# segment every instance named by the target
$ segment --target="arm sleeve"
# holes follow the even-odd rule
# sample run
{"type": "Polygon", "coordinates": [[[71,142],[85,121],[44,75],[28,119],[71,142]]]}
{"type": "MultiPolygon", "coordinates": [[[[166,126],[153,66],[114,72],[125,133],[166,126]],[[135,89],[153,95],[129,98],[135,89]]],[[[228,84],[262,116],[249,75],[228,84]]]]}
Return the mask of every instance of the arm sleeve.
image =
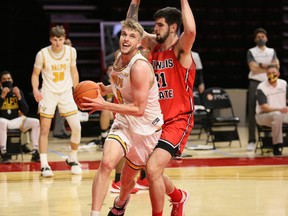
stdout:
{"type": "Polygon", "coordinates": [[[20,90],[21,98],[22,99],[18,101],[19,105],[19,108],[21,112],[25,115],[27,115],[29,111],[29,107],[25,99],[23,92],[20,90]]]}
{"type": "MultiPolygon", "coordinates": [[[[0,99],[0,108],[3,104],[4,102],[4,98],[3,100],[1,96],[0,99]]],[[[0,89],[0,96],[2,92],[2,89],[0,89]]]]}
{"type": "Polygon", "coordinates": [[[261,89],[257,89],[257,92],[256,97],[259,104],[260,105],[267,104],[267,98],[263,91],[261,89]]]}
{"type": "Polygon", "coordinates": [[[254,56],[253,56],[251,51],[249,50],[248,49],[247,56],[247,61],[248,63],[252,61],[255,61],[254,56]]]}
{"type": "Polygon", "coordinates": [[[275,50],[274,49],[273,60],[278,59],[277,55],[275,50]]]}
{"type": "Polygon", "coordinates": [[[203,70],[196,70],[195,80],[194,85],[195,88],[198,88],[199,85],[203,83],[204,83],[203,74],[203,70]]]}

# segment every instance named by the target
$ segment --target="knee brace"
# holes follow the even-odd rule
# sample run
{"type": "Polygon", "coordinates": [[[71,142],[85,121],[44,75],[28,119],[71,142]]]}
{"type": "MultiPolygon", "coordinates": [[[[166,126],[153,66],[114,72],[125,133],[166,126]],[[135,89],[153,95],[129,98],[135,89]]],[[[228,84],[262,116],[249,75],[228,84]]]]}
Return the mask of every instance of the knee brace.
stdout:
{"type": "Polygon", "coordinates": [[[71,129],[71,136],[70,140],[72,143],[79,144],[81,139],[81,126],[79,117],[78,113],[67,117],[66,118],[66,119],[71,129]]]}

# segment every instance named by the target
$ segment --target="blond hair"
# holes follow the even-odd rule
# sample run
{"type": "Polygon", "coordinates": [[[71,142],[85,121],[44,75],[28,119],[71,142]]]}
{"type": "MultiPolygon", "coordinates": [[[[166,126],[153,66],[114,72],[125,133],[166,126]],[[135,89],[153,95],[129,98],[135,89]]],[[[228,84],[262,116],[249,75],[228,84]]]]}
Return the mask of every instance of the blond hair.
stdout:
{"type": "Polygon", "coordinates": [[[144,30],[140,23],[132,19],[128,19],[121,21],[122,29],[125,28],[126,28],[136,31],[140,34],[141,38],[139,39],[142,39],[144,32],[144,30]]]}

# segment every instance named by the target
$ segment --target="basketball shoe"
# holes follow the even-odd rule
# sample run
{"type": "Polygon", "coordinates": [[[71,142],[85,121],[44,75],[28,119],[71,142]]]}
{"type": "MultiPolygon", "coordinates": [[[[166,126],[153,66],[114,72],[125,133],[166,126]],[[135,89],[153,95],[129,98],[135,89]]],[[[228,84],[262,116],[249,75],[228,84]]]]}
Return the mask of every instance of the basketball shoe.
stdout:
{"type": "Polygon", "coordinates": [[[40,156],[38,150],[34,149],[32,153],[31,162],[40,162],[40,156]]]}
{"type": "Polygon", "coordinates": [[[71,168],[71,172],[76,175],[82,174],[82,170],[81,165],[78,161],[72,161],[68,158],[67,160],[66,158],[66,164],[70,166],[71,168]]]}
{"type": "Polygon", "coordinates": [[[113,206],[110,211],[109,210],[108,216],[123,216],[125,212],[125,210],[130,198],[130,195],[129,195],[126,201],[122,207],[120,207],[116,206],[116,201],[118,197],[118,196],[115,198],[113,206]]]}
{"type": "Polygon", "coordinates": [[[184,211],[185,205],[189,197],[189,195],[188,191],[183,190],[179,190],[182,192],[182,200],[181,198],[180,202],[174,202],[171,200],[170,200],[172,207],[171,216],[184,216],[184,211]]]}
{"type": "Polygon", "coordinates": [[[42,167],[41,170],[41,176],[44,177],[52,177],[53,175],[53,173],[50,167],[51,166],[45,166],[47,167],[42,167]]]}
{"type": "MultiPolygon", "coordinates": [[[[111,186],[110,191],[112,193],[120,193],[121,185],[120,181],[119,181],[115,183],[115,181],[113,181],[111,186]]],[[[138,192],[139,190],[139,189],[135,187],[135,188],[132,189],[131,194],[134,194],[138,192]]]]}

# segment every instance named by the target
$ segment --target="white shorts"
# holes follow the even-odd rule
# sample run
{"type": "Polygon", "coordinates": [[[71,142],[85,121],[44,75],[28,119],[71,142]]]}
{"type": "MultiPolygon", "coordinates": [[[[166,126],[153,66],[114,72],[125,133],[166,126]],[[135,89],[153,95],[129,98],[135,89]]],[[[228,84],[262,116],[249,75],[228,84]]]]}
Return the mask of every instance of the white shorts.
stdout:
{"type": "Polygon", "coordinates": [[[127,160],[128,165],[132,168],[137,170],[145,167],[147,162],[159,139],[162,131],[161,129],[150,135],[145,135],[147,136],[137,134],[132,132],[128,127],[120,123],[115,119],[112,125],[109,133],[107,139],[116,140],[122,146],[124,154],[127,160]]]}
{"type": "Polygon", "coordinates": [[[73,98],[72,89],[70,89],[62,93],[55,93],[42,89],[41,92],[43,94],[43,98],[39,103],[39,112],[41,116],[48,118],[53,118],[57,105],[59,110],[60,115],[65,117],[68,116],[78,113],[78,109],[76,104],[73,98]]]}

